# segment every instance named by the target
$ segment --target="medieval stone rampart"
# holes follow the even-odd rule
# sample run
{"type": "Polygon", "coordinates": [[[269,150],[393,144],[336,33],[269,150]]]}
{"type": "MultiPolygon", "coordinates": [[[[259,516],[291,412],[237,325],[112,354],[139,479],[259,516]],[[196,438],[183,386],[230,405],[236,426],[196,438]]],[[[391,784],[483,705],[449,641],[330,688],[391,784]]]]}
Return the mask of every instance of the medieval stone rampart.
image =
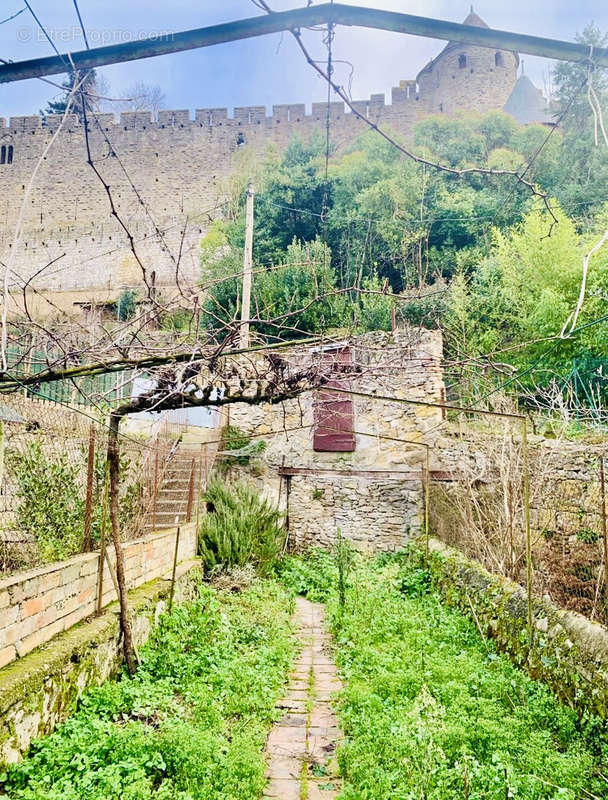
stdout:
{"type": "MultiPolygon", "coordinates": [[[[181,253],[180,272],[183,284],[195,283],[199,276],[199,242],[211,220],[220,213],[227,182],[235,167],[235,153],[245,147],[257,158],[271,146],[280,152],[296,134],[307,140],[315,130],[324,130],[328,111],[326,103],[313,103],[309,113],[304,104],[274,105],[270,114],[264,106],[237,107],[232,114],[225,108],[159,111],[155,118],[150,112],[101,113],[90,120],[89,140],[92,160],[110,188],[117,212],[132,233],[140,259],[156,274],[156,286],[175,285],[177,253],[181,253]]],[[[17,303],[24,283],[36,274],[30,288],[65,296],[67,305],[80,301],[116,298],[123,288],[142,285],[142,275],[121,225],[111,214],[107,194],[88,163],[83,126],[76,115],[68,116],[47,154],[43,154],[62,119],[58,116],[22,116],[0,121],[0,259],[11,269],[11,286],[17,303]],[[25,196],[23,231],[16,245],[13,240],[25,196]]],[[[390,104],[381,93],[353,103],[360,115],[385,127],[404,140],[410,138],[415,122],[429,114],[502,109],[516,81],[517,55],[450,43],[414,80],[406,80],[392,90],[390,104]]],[[[332,103],[329,110],[332,142],[339,151],[368,127],[340,102],[332,103]]]]}

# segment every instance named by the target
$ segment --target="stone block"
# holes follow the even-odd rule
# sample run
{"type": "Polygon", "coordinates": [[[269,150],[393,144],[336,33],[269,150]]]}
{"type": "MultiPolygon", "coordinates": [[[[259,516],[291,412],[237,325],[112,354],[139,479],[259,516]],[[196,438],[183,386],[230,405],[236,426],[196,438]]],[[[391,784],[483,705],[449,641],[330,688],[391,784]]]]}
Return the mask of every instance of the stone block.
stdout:
{"type": "Polygon", "coordinates": [[[94,557],[83,562],[81,566],[80,573],[80,577],[85,577],[91,575],[95,575],[98,573],[99,565],[99,556],[95,555],[94,557]]]}
{"type": "Polygon", "coordinates": [[[63,584],[63,573],[60,568],[39,577],[39,590],[41,593],[45,593],[63,584]]]}
{"type": "Polygon", "coordinates": [[[47,640],[44,634],[44,629],[40,629],[35,631],[32,633],[19,640],[14,644],[18,655],[20,659],[47,640]]]}
{"type": "Polygon", "coordinates": [[[20,615],[21,609],[19,605],[14,605],[6,608],[2,611],[1,618],[2,629],[6,628],[18,621],[21,617],[20,615]]]}
{"type": "Polygon", "coordinates": [[[40,595],[24,601],[21,605],[21,618],[25,620],[27,618],[38,614],[46,608],[49,597],[48,595],[40,595]]]}
{"type": "Polygon", "coordinates": [[[15,647],[12,645],[10,645],[0,649],[0,668],[5,666],[17,658],[17,653],[15,647]]]}

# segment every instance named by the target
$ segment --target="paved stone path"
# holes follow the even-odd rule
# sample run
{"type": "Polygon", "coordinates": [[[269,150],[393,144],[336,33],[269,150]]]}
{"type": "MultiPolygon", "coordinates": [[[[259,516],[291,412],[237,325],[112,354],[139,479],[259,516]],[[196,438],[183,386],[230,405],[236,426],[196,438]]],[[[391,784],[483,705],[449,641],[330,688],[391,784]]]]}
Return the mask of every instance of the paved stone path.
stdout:
{"type": "Polygon", "coordinates": [[[287,694],[277,705],[284,713],[269,735],[266,748],[268,768],[268,784],[263,797],[275,800],[334,800],[340,788],[334,754],[340,734],[338,723],[331,706],[331,697],[341,686],[329,647],[331,637],[324,629],[324,606],[297,597],[295,616],[297,632],[303,648],[292,673],[287,694]]]}

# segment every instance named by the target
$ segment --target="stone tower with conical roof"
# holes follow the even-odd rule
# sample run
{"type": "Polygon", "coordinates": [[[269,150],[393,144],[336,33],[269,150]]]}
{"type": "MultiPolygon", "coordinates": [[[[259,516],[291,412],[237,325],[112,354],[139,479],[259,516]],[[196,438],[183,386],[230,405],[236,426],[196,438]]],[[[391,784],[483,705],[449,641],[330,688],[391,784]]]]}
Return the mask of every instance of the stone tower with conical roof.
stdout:
{"type": "MultiPolygon", "coordinates": [[[[509,51],[491,49],[450,41],[440,54],[422,69],[417,78],[422,112],[436,114],[440,113],[453,114],[462,111],[476,111],[481,113],[503,109],[516,83],[519,58],[517,54],[509,51]]],[[[471,10],[463,24],[479,27],[490,27],[475,12],[472,5],[471,10]]]]}

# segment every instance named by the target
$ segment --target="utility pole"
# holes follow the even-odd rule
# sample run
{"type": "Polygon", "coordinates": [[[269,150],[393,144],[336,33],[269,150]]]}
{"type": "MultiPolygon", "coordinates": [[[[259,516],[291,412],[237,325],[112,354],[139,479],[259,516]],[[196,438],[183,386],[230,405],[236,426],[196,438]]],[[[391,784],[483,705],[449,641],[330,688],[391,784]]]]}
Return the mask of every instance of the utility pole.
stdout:
{"type": "Polygon", "coordinates": [[[247,189],[246,222],[245,245],[243,267],[242,303],[241,310],[240,347],[245,348],[249,347],[249,325],[251,301],[252,277],[253,248],[254,204],[254,187],[253,182],[250,178],[247,189]]]}

